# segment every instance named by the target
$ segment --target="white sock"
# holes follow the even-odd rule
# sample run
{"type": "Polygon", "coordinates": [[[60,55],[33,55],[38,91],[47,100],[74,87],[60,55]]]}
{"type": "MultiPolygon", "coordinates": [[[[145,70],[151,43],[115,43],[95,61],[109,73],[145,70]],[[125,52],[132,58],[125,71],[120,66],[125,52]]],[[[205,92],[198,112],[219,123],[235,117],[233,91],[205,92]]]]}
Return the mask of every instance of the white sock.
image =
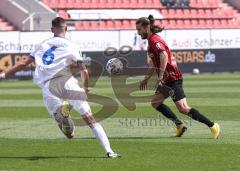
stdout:
{"type": "Polygon", "coordinates": [[[98,123],[94,123],[92,126],[93,134],[94,132],[95,136],[99,141],[103,147],[106,153],[111,152],[109,153],[113,153],[112,149],[111,149],[109,141],[107,136],[102,126],[98,123]]]}

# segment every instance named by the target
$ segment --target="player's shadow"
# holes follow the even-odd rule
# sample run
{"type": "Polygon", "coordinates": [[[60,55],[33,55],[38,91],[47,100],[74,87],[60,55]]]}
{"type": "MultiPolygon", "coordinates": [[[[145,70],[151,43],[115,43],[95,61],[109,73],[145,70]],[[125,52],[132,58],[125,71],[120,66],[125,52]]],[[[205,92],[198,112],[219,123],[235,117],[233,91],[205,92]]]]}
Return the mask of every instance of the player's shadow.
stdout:
{"type": "MultiPolygon", "coordinates": [[[[191,137],[184,137],[168,136],[151,136],[147,137],[141,136],[133,136],[117,137],[113,137],[109,136],[108,138],[114,140],[134,140],[149,139],[174,139],[178,140],[177,139],[181,140],[181,139],[185,140],[190,139],[209,140],[207,139],[211,140],[213,138],[207,137],[197,137],[199,138],[191,137]]],[[[83,138],[74,138],[77,139],[84,139],[88,140],[95,139],[94,137],[85,137],[83,138]]]]}
{"type": "Polygon", "coordinates": [[[22,160],[22,159],[34,161],[35,160],[40,160],[55,159],[79,159],[83,158],[88,159],[88,158],[90,159],[105,158],[107,157],[101,156],[0,156],[0,160],[9,159],[18,160],[16,159],[22,160]]]}

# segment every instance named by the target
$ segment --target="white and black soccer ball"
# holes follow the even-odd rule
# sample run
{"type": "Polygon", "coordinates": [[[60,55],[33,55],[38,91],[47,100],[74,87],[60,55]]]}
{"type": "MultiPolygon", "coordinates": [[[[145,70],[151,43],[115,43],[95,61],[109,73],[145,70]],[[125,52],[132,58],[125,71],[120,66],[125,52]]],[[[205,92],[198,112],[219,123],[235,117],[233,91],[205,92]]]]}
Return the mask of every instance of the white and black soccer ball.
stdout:
{"type": "Polygon", "coordinates": [[[117,58],[113,58],[111,59],[107,62],[106,67],[107,72],[111,75],[115,75],[120,74],[123,70],[123,64],[121,60],[117,58]]]}
{"type": "Polygon", "coordinates": [[[195,75],[199,75],[200,74],[200,70],[198,68],[194,68],[192,72],[194,76],[195,75]]]}

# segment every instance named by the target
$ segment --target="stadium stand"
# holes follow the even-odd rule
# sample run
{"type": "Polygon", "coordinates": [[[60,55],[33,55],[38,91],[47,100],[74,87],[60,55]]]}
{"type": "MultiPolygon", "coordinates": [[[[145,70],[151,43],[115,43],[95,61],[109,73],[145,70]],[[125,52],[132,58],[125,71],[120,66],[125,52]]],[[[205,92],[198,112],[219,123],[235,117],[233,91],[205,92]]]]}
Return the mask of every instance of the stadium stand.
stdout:
{"type": "Polygon", "coordinates": [[[44,30],[48,30],[51,25],[51,19],[55,18],[57,15],[55,11],[54,11],[46,5],[41,1],[35,0],[1,0],[0,3],[0,16],[2,16],[8,24],[0,24],[0,30],[8,31],[12,30],[31,31],[44,30]]]}
{"type": "MultiPolygon", "coordinates": [[[[158,23],[164,25],[166,29],[189,29],[220,28],[240,28],[240,14],[238,10],[225,1],[219,0],[171,0],[177,2],[173,6],[169,6],[166,2],[170,0],[40,0],[43,3],[64,18],[68,20],[68,23],[71,29],[80,30],[122,29],[135,29],[135,22],[136,18],[150,14],[153,14],[156,18],[158,23]]],[[[5,20],[1,19],[0,22],[0,30],[13,30],[16,28],[5,20]]]]}
{"type": "Polygon", "coordinates": [[[189,8],[189,0],[161,0],[161,4],[167,8],[189,8]]]}
{"type": "Polygon", "coordinates": [[[11,23],[7,21],[3,18],[0,16],[0,31],[11,31],[15,30],[15,26],[11,24],[11,23]]]}
{"type": "MultiPolygon", "coordinates": [[[[237,10],[228,4],[223,2],[220,0],[184,0],[185,6],[173,6],[173,7],[165,5],[166,0],[162,1],[158,0],[43,0],[43,2],[53,9],[59,12],[59,15],[69,20],[70,24],[74,25],[77,30],[88,30],[111,29],[135,29],[134,18],[130,17],[138,10],[143,10],[142,14],[153,14],[152,10],[156,11],[163,17],[158,19],[158,23],[164,25],[168,29],[192,29],[196,28],[200,29],[209,28],[240,28],[240,15],[237,10]],[[114,8],[122,12],[115,11],[114,15],[111,15],[109,10],[113,10],[114,8]],[[91,14],[91,9],[93,13],[91,14]]],[[[138,13],[136,16],[140,16],[138,13]]]]}

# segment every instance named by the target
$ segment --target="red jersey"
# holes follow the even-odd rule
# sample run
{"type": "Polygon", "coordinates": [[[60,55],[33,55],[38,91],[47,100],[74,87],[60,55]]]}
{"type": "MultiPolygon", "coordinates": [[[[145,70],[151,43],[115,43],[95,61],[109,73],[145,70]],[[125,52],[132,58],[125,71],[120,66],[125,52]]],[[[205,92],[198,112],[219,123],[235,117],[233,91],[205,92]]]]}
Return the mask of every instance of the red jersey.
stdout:
{"type": "Polygon", "coordinates": [[[182,78],[182,74],[180,70],[177,65],[175,58],[173,57],[169,48],[165,41],[158,35],[156,34],[152,34],[148,41],[149,46],[148,51],[148,52],[153,54],[152,60],[157,73],[159,76],[160,69],[159,71],[160,66],[160,62],[159,53],[165,50],[168,56],[167,57],[168,60],[166,68],[163,76],[163,80],[165,83],[169,83],[177,80],[181,80],[182,78]]]}

